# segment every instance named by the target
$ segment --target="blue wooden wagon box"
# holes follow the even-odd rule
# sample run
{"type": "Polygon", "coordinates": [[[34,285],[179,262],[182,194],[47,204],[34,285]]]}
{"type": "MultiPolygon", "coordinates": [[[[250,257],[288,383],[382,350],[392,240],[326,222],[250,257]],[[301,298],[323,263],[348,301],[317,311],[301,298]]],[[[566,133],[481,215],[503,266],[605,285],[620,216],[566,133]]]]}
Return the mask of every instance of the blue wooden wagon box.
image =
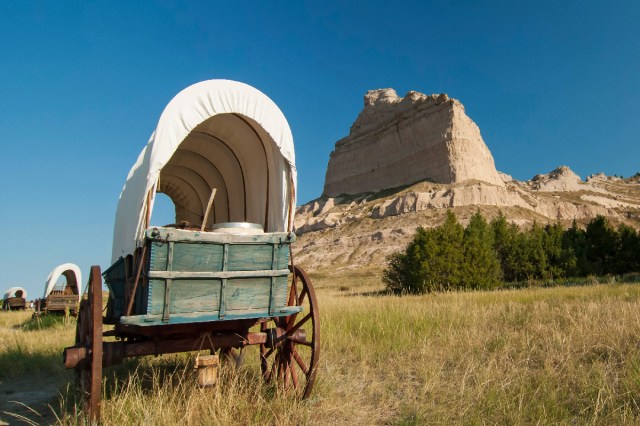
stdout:
{"type": "Polygon", "coordinates": [[[283,316],[301,311],[299,306],[287,306],[290,246],[295,237],[293,233],[280,232],[250,235],[194,231],[157,227],[147,229],[145,236],[148,256],[144,284],[138,286],[135,304],[130,315],[125,317],[126,261],[122,257],[103,274],[110,291],[108,321],[139,326],[283,316]]]}

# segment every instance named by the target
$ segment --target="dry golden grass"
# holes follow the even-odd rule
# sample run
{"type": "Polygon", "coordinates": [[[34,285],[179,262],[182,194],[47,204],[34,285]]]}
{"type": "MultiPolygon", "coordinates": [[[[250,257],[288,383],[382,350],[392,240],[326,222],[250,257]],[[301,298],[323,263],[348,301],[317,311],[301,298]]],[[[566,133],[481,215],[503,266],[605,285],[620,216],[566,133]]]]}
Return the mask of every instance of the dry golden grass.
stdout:
{"type": "MultiPolygon", "coordinates": [[[[311,400],[300,402],[261,382],[256,349],[252,347],[241,370],[222,368],[218,387],[206,390],[196,389],[192,361],[188,354],[133,360],[105,372],[104,424],[169,424],[192,425],[225,424],[547,424],[636,424],[640,410],[640,286],[624,284],[464,293],[452,293],[400,297],[375,294],[382,287],[370,276],[344,275],[340,277],[316,277],[321,314],[322,348],[318,379],[311,400]]],[[[47,367],[51,375],[61,373],[60,351],[72,339],[73,331],[67,324],[52,337],[44,331],[23,331],[10,328],[21,322],[14,316],[10,322],[3,313],[0,317],[0,358],[3,362],[18,344],[27,362],[56,362],[56,367],[47,367]],[[56,352],[55,360],[46,357],[56,352]],[[38,344],[29,343],[37,336],[38,344]]],[[[60,374],[62,407],[54,400],[52,405],[60,419],[48,418],[62,424],[83,423],[83,417],[73,409],[72,375],[60,374]]]]}

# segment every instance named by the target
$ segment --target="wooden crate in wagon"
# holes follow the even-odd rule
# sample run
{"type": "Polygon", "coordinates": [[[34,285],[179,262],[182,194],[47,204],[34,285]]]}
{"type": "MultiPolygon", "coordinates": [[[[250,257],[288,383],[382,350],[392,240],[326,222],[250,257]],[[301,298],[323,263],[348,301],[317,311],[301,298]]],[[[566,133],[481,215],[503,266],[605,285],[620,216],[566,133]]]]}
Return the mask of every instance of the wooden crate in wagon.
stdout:
{"type": "Polygon", "coordinates": [[[99,267],[92,266],[85,297],[81,300],[76,343],[64,351],[65,366],[76,369],[84,392],[86,408],[92,418],[99,418],[102,367],[117,364],[125,358],[205,349],[238,362],[246,346],[256,345],[263,378],[302,398],[309,397],[314,383],[319,354],[319,327],[317,302],[312,284],[307,274],[292,261],[291,250],[296,192],[296,173],[292,135],[286,119],[276,105],[261,92],[245,84],[224,80],[210,80],[193,85],[179,93],[166,107],[154,132],[130,172],[119,200],[114,233],[112,264],[103,274],[109,293],[106,315],[102,316],[102,277],[99,267]],[[165,193],[175,204],[175,223],[163,226],[150,222],[157,192],[165,193]],[[113,331],[102,333],[102,322],[115,325],[113,331]],[[103,335],[118,337],[117,341],[103,342],[103,335]]]}

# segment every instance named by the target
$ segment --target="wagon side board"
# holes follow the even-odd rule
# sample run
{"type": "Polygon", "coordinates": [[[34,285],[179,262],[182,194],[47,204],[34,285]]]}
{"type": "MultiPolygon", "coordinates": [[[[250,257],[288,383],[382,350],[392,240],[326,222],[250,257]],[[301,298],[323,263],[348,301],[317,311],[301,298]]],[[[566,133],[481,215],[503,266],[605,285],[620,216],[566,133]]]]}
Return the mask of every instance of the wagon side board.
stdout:
{"type": "Polygon", "coordinates": [[[77,295],[64,295],[50,294],[45,300],[45,304],[43,308],[48,312],[64,312],[67,310],[71,312],[77,312],[79,303],[77,295]]]}
{"type": "Polygon", "coordinates": [[[147,251],[149,255],[141,293],[136,295],[136,305],[131,315],[124,317],[124,287],[126,279],[123,267],[114,265],[104,275],[113,297],[113,310],[119,323],[142,326],[211,321],[221,321],[290,315],[301,310],[297,306],[287,306],[289,247],[292,237],[285,233],[275,233],[255,235],[234,235],[155,228],[147,231],[147,251]],[[138,300],[143,300],[147,303],[143,306],[138,300]]]}

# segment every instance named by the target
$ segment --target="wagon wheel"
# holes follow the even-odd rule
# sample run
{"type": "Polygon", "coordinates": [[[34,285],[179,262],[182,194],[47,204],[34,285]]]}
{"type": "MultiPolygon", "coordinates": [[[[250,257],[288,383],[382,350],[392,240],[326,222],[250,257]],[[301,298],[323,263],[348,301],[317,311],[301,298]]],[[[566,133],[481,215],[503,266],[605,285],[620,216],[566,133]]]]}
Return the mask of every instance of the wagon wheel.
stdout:
{"type": "MultiPolygon", "coordinates": [[[[266,344],[260,345],[261,357],[261,368],[264,379],[269,382],[274,380],[287,391],[291,390],[300,398],[305,399],[310,396],[316,376],[320,345],[318,304],[312,284],[310,279],[303,269],[293,266],[292,270],[293,274],[293,281],[290,287],[288,306],[302,306],[303,310],[299,313],[284,317],[276,317],[271,319],[275,324],[278,336],[274,339],[274,343],[271,348],[266,344]]],[[[270,321],[261,324],[262,331],[266,331],[272,322],[270,321]]]]}
{"type": "Polygon", "coordinates": [[[88,356],[76,368],[77,383],[81,393],[86,413],[92,420],[100,418],[101,383],[102,369],[102,327],[102,285],[101,274],[99,266],[92,266],[90,278],[88,285],[88,298],[81,301],[77,320],[76,335],[76,347],[86,347],[88,356]]]}

